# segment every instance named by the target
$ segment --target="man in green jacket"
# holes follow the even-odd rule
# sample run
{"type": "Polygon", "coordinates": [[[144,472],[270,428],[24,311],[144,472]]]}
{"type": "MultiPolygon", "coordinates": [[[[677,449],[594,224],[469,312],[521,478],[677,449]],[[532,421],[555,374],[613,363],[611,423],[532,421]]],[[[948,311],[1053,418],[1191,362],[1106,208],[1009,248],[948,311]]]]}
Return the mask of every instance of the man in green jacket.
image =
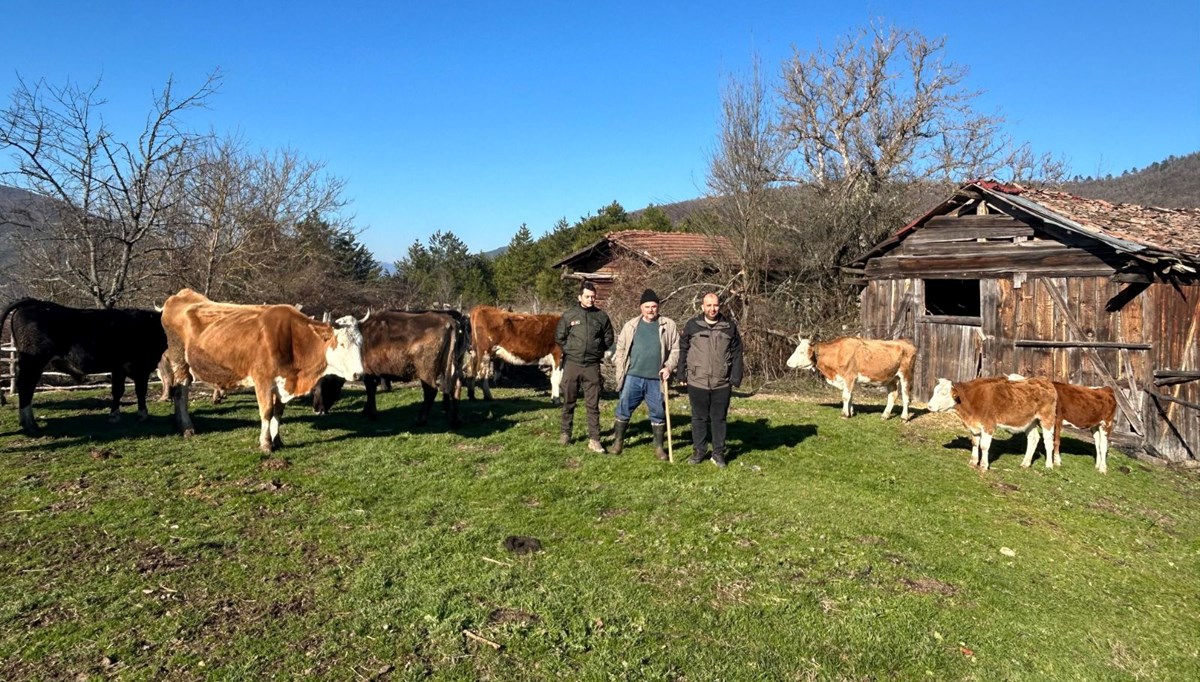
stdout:
{"type": "Polygon", "coordinates": [[[665,429],[665,407],[662,385],[675,369],[679,355],[679,338],[676,323],[669,318],[658,315],[659,300],[653,289],[646,289],[640,299],[640,315],[629,320],[618,334],[614,359],[617,388],[620,394],[614,427],[613,455],[623,451],[625,433],[632,414],[643,401],[647,403],[656,457],[661,460],[668,460],[668,454],[663,448],[665,429]]]}
{"type": "Polygon", "coordinates": [[[614,333],[611,321],[607,314],[595,306],[596,292],[594,283],[583,281],[578,298],[579,305],[564,312],[556,329],[556,340],[563,350],[564,364],[561,390],[563,395],[560,444],[569,445],[572,435],[575,406],[581,389],[584,394],[589,438],[588,449],[602,454],[606,451],[600,441],[599,398],[602,384],[600,364],[606,351],[614,345],[614,333]]]}
{"type": "Polygon", "coordinates": [[[680,354],[677,377],[679,382],[687,385],[692,417],[693,455],[688,459],[689,464],[698,464],[706,458],[706,441],[710,425],[712,436],[712,462],[723,469],[726,465],[726,420],[733,388],[739,387],[743,377],[743,353],[740,335],[734,322],[720,313],[719,297],[714,293],[704,295],[701,314],[689,320],[685,325],[680,338],[680,354]]]}

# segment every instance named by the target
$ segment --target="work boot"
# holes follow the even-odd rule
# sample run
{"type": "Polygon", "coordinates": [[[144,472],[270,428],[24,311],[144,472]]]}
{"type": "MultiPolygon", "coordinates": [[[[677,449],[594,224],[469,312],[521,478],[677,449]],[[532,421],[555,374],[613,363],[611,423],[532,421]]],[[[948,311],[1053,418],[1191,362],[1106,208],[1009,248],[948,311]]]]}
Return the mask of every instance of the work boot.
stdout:
{"type": "Polygon", "coordinates": [[[689,464],[693,465],[702,463],[706,458],[706,453],[704,452],[697,451],[687,460],[689,464]]]}
{"type": "Polygon", "coordinates": [[[588,445],[588,449],[593,452],[602,454],[606,454],[606,450],[601,443],[599,439],[589,439],[588,445]]]}
{"type": "Polygon", "coordinates": [[[559,444],[564,446],[569,445],[571,437],[569,433],[564,433],[560,434],[558,441],[559,444]]]}
{"type": "Polygon", "coordinates": [[[669,459],[669,455],[664,449],[663,445],[666,427],[665,424],[651,424],[655,451],[655,455],[659,460],[666,461],[669,459]]]}
{"type": "Polygon", "coordinates": [[[611,450],[611,454],[618,455],[622,453],[624,445],[625,432],[630,422],[617,419],[614,424],[613,431],[614,442],[611,450]]]}
{"type": "Polygon", "coordinates": [[[727,464],[724,453],[719,453],[714,451],[712,455],[712,460],[715,466],[719,468],[725,468],[727,464]]]}

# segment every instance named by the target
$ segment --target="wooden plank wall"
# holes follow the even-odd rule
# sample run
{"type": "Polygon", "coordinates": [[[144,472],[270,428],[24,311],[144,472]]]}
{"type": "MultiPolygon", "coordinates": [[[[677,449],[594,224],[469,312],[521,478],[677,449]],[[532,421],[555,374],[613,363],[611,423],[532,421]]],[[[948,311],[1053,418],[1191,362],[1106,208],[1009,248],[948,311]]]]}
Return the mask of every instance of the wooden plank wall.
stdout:
{"type": "MultiPolygon", "coordinates": [[[[1167,284],[1153,284],[1144,296],[1151,304],[1144,307],[1146,328],[1152,330],[1156,340],[1152,361],[1155,370],[1198,371],[1200,367],[1200,285],[1173,287],[1167,284]]],[[[1155,399],[1153,395],[1147,394],[1143,410],[1148,428],[1148,442],[1164,457],[1172,461],[1200,458],[1200,409],[1176,402],[1155,399]]],[[[1200,380],[1155,387],[1152,380],[1144,386],[1156,394],[1200,406],[1200,380]]]]}

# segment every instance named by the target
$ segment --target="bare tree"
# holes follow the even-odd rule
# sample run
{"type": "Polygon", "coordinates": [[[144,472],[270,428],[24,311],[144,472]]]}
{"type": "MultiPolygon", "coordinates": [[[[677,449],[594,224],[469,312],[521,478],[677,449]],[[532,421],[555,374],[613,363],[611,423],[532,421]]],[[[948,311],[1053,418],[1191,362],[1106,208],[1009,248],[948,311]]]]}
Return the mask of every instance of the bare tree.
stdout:
{"type": "Polygon", "coordinates": [[[131,299],[164,273],[156,256],[170,245],[163,238],[172,222],[178,219],[187,178],[194,170],[195,151],[206,136],[186,131],[182,119],[187,111],[202,107],[220,86],[220,74],[214,71],[196,90],[180,95],[172,78],[157,94],[138,138],[132,142],[120,140],[100,114],[105,101],[99,97],[99,82],[87,89],[71,83],[57,88],[41,80],[31,85],[20,79],[8,107],[0,112],[0,147],[11,152],[18,168],[3,175],[20,186],[54,201],[40,220],[29,220],[18,236],[25,264],[43,287],[101,307],[111,307],[131,299]]]}

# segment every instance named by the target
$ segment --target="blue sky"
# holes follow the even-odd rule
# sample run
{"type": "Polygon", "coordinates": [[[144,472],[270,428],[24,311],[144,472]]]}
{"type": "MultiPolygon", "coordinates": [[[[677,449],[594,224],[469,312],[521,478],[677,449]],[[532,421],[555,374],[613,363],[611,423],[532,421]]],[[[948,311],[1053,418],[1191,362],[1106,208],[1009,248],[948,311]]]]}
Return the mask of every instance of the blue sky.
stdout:
{"type": "Polygon", "coordinates": [[[306,2],[83,2],[60,0],[50,3],[7,3],[0,87],[6,103],[17,79],[91,83],[100,77],[106,117],[116,125],[140,126],[156,90],[172,75],[182,88],[194,88],[215,68],[224,72],[223,88],[194,119],[196,126],[239,135],[255,149],[293,148],[347,182],[346,194],[363,242],[384,262],[403,256],[409,244],[437,230],[452,230],[477,251],[503,246],[523,222],[538,236],[562,217],[573,222],[615,200],[629,210],[703,195],[707,159],[716,139],[721,88],[729,74],[745,74],[756,52],[770,76],[795,48],[805,52],[875,18],[948,39],[947,59],[970,68],[969,86],[985,91],[977,106],[1004,114],[1013,137],[1066,158],[1081,175],[1113,173],[1200,149],[1200,2],[1085,2],[921,3],[689,2],[306,2]]]}

